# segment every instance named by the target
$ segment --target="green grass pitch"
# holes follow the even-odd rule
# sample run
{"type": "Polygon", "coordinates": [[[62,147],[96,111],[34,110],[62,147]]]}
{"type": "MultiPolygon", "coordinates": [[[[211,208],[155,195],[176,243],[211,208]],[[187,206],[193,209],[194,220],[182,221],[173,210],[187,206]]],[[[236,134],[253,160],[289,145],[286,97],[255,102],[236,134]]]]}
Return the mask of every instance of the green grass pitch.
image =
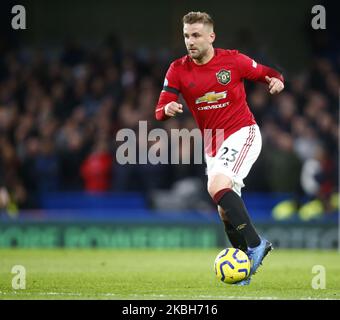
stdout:
{"type": "Polygon", "coordinates": [[[176,249],[171,250],[155,249],[126,250],[108,249],[0,249],[0,299],[102,299],[167,300],[176,299],[183,300],[258,299],[340,299],[340,255],[337,251],[321,250],[288,250],[278,249],[273,251],[265,260],[258,273],[253,277],[251,285],[247,287],[239,287],[225,284],[217,280],[213,271],[213,264],[215,257],[221,248],[203,250],[197,249],[176,249]],[[16,290],[12,289],[12,279],[17,275],[11,273],[12,267],[16,265],[23,265],[26,270],[26,289],[16,290]],[[312,272],[314,265],[321,265],[325,267],[326,283],[326,289],[312,289],[312,278],[321,274],[312,272]]]}

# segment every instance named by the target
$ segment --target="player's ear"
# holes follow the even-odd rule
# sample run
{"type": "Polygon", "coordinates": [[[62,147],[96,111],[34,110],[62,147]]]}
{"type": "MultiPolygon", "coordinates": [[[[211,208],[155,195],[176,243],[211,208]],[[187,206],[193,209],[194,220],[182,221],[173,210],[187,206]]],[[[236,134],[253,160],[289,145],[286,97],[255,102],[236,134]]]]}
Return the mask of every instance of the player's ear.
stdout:
{"type": "Polygon", "coordinates": [[[210,37],[211,43],[210,41],[211,44],[215,41],[216,35],[213,31],[210,35],[210,37]]]}

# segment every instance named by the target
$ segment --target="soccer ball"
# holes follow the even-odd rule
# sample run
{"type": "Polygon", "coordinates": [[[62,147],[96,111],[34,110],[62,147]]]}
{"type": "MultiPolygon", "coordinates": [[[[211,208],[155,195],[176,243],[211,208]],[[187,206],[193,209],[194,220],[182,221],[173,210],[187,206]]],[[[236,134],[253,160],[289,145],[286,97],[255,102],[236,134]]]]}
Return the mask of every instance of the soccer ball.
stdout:
{"type": "Polygon", "coordinates": [[[214,268],[217,279],[222,281],[222,282],[231,284],[240,281],[244,279],[249,275],[250,269],[250,262],[248,256],[242,250],[234,248],[227,248],[218,253],[214,263],[214,268]]]}

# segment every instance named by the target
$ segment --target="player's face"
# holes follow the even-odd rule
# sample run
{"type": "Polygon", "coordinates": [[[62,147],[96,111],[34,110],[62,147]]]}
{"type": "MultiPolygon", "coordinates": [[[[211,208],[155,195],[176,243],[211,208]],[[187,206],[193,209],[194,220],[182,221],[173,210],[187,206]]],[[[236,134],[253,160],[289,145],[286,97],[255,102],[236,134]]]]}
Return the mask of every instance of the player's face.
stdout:
{"type": "Polygon", "coordinates": [[[200,23],[196,23],[192,24],[184,24],[183,31],[185,43],[189,55],[192,59],[199,60],[203,60],[215,39],[215,35],[210,26],[200,23]]]}

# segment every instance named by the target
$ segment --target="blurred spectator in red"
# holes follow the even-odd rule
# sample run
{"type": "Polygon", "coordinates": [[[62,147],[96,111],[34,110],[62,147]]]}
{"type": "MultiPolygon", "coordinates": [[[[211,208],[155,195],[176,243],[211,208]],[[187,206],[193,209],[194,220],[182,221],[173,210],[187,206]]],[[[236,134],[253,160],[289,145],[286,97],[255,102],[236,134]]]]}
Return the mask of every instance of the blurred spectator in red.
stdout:
{"type": "Polygon", "coordinates": [[[112,166],[113,156],[108,146],[108,143],[104,140],[100,140],[95,143],[92,151],[84,161],[81,165],[81,175],[84,181],[85,190],[87,191],[94,192],[109,191],[111,187],[112,175],[112,166]]]}

